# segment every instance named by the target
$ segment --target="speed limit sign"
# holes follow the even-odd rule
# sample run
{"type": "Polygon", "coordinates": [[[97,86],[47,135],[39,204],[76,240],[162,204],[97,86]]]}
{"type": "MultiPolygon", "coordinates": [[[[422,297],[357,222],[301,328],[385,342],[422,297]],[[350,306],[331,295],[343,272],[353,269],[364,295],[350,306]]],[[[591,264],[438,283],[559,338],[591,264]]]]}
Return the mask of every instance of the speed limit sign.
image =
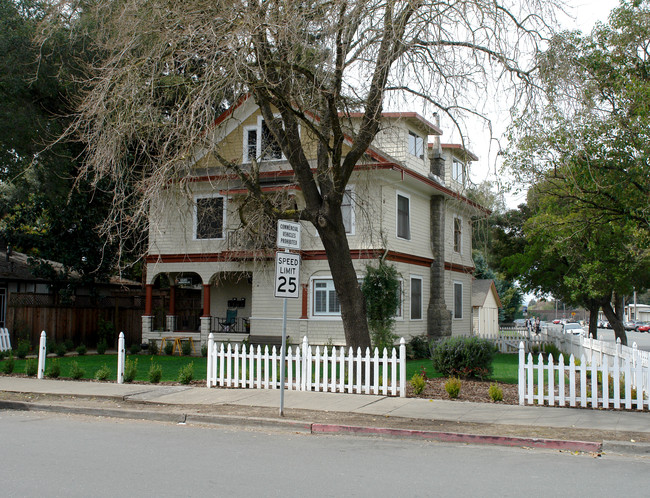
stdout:
{"type": "Polygon", "coordinates": [[[281,298],[299,298],[300,255],[287,252],[277,252],[276,255],[275,275],[274,296],[281,298]]]}

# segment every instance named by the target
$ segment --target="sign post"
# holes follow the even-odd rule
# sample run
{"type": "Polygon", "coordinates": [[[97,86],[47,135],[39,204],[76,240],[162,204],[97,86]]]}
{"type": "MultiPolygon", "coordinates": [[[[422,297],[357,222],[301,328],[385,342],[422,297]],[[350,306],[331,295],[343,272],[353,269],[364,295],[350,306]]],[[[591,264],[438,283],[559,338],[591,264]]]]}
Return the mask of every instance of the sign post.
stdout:
{"type": "Polygon", "coordinates": [[[284,252],[276,252],[274,295],[277,298],[283,298],[283,326],[282,331],[280,377],[280,404],[279,415],[283,417],[286,363],[286,332],[287,310],[287,298],[299,298],[300,254],[289,253],[289,249],[300,250],[301,225],[298,223],[279,220],[277,228],[277,248],[284,248],[284,252]]]}

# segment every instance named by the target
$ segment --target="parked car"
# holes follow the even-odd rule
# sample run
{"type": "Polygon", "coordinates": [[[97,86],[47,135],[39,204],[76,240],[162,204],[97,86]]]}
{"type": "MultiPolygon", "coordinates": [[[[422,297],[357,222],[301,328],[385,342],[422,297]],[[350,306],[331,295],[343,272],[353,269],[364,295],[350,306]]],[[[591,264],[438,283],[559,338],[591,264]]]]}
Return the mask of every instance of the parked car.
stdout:
{"type": "Polygon", "coordinates": [[[624,326],[625,330],[633,331],[636,330],[636,322],[632,321],[626,321],[625,323],[624,321],[624,326]]]}
{"type": "Polygon", "coordinates": [[[597,327],[600,328],[610,328],[609,326],[609,322],[606,320],[599,320],[598,323],[597,327]]]}
{"type": "Polygon", "coordinates": [[[563,328],[563,332],[566,334],[582,335],[586,335],[585,331],[582,326],[578,323],[576,322],[572,322],[564,324],[563,328]]]}
{"type": "Polygon", "coordinates": [[[640,332],[650,332],[650,322],[640,322],[637,327],[637,331],[640,332]]]}

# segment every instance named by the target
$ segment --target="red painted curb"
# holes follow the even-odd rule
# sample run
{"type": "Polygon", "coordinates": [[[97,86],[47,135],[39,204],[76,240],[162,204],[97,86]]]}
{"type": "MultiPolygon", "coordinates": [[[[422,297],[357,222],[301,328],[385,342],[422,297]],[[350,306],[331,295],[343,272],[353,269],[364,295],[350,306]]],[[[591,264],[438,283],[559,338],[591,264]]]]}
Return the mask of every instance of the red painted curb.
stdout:
{"type": "Polygon", "coordinates": [[[528,447],[587,452],[600,452],[602,448],[602,442],[594,442],[532,438],[501,436],[478,435],[458,433],[385,428],[348,426],[332,424],[312,424],[312,433],[341,433],[409,437],[434,440],[445,442],[457,442],[477,444],[487,444],[518,447],[528,447]]]}

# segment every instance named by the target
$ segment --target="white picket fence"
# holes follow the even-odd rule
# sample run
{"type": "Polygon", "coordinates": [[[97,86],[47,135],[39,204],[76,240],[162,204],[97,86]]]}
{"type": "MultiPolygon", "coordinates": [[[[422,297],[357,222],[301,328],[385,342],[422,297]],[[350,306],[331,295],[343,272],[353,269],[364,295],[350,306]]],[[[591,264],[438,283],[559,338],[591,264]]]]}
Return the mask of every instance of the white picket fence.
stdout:
{"type": "MultiPolygon", "coordinates": [[[[535,364],[531,353],[526,357],[523,341],[519,349],[518,393],[520,405],[533,404],[555,406],[576,406],[596,408],[619,408],[643,410],[645,406],[650,409],[650,400],[647,395],[650,391],[650,367],[642,361],[640,355],[629,358],[614,357],[612,361],[608,355],[602,355],[602,362],[590,361],[583,353],[577,366],[574,354],[570,355],[568,365],[564,364],[564,355],[560,354],[556,364],[553,357],[549,354],[547,364],[540,353],[535,364]]],[[[592,360],[597,360],[598,356],[592,355],[592,360]]]]}
{"type": "MultiPolygon", "coordinates": [[[[301,347],[287,347],[285,388],[289,390],[306,391],[316,391],[365,394],[376,394],[406,397],[406,347],[404,337],[400,341],[399,349],[393,348],[389,354],[385,348],[381,356],[377,347],[372,353],[368,347],[364,355],[359,347],[355,353],[352,348],[345,348],[310,346],[305,336],[301,347]]],[[[280,389],[279,375],[281,359],[280,351],[273,346],[271,350],[266,346],[249,347],[215,342],[214,335],[210,334],[208,340],[207,387],[220,386],[265,389],[280,389]]]]}
{"type": "Polygon", "coordinates": [[[518,352],[520,343],[523,342],[527,352],[536,347],[541,350],[545,350],[545,345],[549,343],[550,339],[546,335],[530,333],[524,328],[510,329],[502,329],[496,334],[466,335],[462,337],[476,337],[490,342],[495,345],[499,353],[512,353],[516,354],[518,352]]]}
{"type": "Polygon", "coordinates": [[[9,332],[7,328],[0,328],[0,351],[6,351],[11,350],[11,344],[9,332]]]}

